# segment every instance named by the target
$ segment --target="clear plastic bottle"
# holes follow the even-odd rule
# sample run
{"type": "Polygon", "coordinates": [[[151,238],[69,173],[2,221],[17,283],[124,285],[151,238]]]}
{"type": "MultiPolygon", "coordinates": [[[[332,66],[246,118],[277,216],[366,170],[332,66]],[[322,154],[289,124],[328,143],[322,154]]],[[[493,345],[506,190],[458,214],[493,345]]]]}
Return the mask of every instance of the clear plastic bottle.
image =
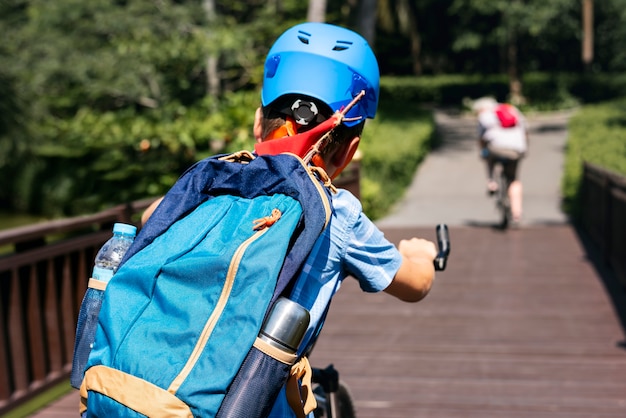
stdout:
{"type": "Polygon", "coordinates": [[[85,368],[95,337],[97,323],[106,285],[115,273],[126,252],[134,240],[136,233],[136,226],[121,223],[115,223],[113,229],[113,236],[101,247],[96,256],[92,276],[82,302],[78,317],[74,348],[72,370],[70,378],[71,385],[75,388],[80,388],[83,379],[85,368]]]}

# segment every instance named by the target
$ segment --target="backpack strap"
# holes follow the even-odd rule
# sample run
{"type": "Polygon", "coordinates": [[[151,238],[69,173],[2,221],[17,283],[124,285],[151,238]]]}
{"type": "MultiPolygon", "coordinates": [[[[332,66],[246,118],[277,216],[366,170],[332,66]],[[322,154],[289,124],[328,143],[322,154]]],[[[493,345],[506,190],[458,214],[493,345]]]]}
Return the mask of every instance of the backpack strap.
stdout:
{"type": "Polygon", "coordinates": [[[292,366],[290,375],[286,385],[286,394],[289,405],[295,414],[297,418],[306,418],[317,406],[317,402],[313,393],[312,386],[312,378],[313,372],[308,359],[305,355],[296,363],[292,366]]]}

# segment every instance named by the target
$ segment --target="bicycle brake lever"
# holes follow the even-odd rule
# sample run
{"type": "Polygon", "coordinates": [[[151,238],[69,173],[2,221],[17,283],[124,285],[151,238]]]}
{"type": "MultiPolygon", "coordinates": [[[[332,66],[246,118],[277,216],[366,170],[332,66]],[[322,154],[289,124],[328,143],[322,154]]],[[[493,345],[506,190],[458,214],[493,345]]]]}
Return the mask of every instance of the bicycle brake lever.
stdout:
{"type": "Polygon", "coordinates": [[[439,252],[434,261],[435,271],[441,271],[445,270],[448,256],[450,252],[450,244],[449,233],[448,228],[446,224],[440,224],[436,226],[437,241],[439,252]]]}

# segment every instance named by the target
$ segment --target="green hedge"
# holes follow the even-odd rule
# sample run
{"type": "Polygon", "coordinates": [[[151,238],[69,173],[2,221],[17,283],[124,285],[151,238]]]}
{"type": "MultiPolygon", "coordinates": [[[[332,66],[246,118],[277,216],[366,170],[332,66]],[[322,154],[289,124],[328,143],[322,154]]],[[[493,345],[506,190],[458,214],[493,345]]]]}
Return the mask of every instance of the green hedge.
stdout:
{"type": "Polygon", "coordinates": [[[419,164],[428,153],[436,139],[434,118],[431,111],[421,109],[418,104],[404,103],[400,101],[388,102],[383,100],[375,119],[367,122],[359,149],[362,151],[361,201],[363,205],[364,212],[372,219],[377,219],[385,215],[394,203],[400,199],[410,183],[419,164]]]}
{"type": "MultiPolygon", "coordinates": [[[[508,79],[506,75],[443,75],[437,76],[402,77],[382,77],[381,82],[381,98],[388,100],[410,101],[440,105],[461,107],[466,100],[491,95],[502,101],[506,101],[509,93],[508,79]]],[[[626,74],[601,74],[529,73],[522,76],[523,93],[528,102],[525,107],[540,110],[548,110],[568,108],[581,103],[595,103],[626,96],[626,74]]]]}
{"type": "Polygon", "coordinates": [[[476,98],[486,95],[493,95],[503,101],[508,93],[508,82],[506,76],[488,76],[442,75],[440,76],[398,77],[382,77],[380,89],[381,100],[392,101],[427,103],[445,106],[461,106],[465,98],[476,98]]]}
{"type": "MultiPolygon", "coordinates": [[[[43,124],[32,129],[38,135],[12,135],[12,142],[0,142],[4,164],[0,164],[0,175],[7,180],[0,194],[0,209],[53,217],[90,213],[124,202],[163,194],[189,165],[210,154],[252,147],[252,130],[253,110],[258,105],[259,95],[257,91],[245,91],[230,94],[218,101],[211,97],[192,105],[173,103],[154,109],[125,108],[115,112],[101,112],[85,107],[70,118],[46,119],[43,124]]],[[[508,81],[505,76],[472,76],[449,75],[416,77],[383,77],[381,81],[381,96],[378,116],[366,128],[363,148],[365,155],[364,203],[372,218],[384,214],[387,199],[392,201],[408,183],[417,165],[427,152],[434,130],[430,114],[418,109],[425,104],[461,107],[465,99],[491,94],[502,100],[508,90],[508,81]],[[375,137],[398,140],[398,144],[378,149],[378,141],[366,139],[375,137]],[[386,155],[398,149],[399,161],[386,155]]],[[[539,109],[558,108],[580,102],[590,102],[618,95],[626,95],[626,75],[604,75],[582,76],[562,74],[550,75],[536,73],[524,76],[524,89],[531,105],[539,109]]]]}
{"type": "Polygon", "coordinates": [[[587,105],[581,107],[568,123],[568,140],[565,159],[565,165],[562,186],[565,206],[565,210],[575,218],[579,215],[579,203],[578,198],[582,173],[582,166],[585,161],[592,163],[622,175],[626,176],[626,97],[619,99],[599,104],[587,105]]]}

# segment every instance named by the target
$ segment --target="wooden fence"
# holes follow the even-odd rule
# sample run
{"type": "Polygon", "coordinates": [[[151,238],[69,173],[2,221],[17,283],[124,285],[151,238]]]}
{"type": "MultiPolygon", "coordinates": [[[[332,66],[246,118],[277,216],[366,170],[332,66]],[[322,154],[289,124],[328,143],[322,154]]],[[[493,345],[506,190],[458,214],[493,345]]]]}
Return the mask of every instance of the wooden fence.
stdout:
{"type": "Polygon", "coordinates": [[[120,206],[92,215],[58,220],[0,231],[0,337],[0,415],[68,377],[71,367],[76,321],[96,252],[111,235],[113,222],[137,223],[138,214],[144,210],[153,199],[120,206]]]}
{"type": "Polygon", "coordinates": [[[605,260],[613,269],[622,284],[626,286],[626,181],[625,177],[589,163],[585,163],[584,168],[581,192],[582,224],[593,240],[600,248],[605,260]]]}
{"type": "MultiPolygon", "coordinates": [[[[76,321],[96,253],[104,242],[111,236],[113,223],[121,222],[139,225],[139,215],[155,199],[150,199],[121,206],[93,215],[58,220],[22,227],[0,231],[0,416],[41,392],[68,378],[71,370],[76,321]]],[[[357,158],[344,172],[335,185],[349,190],[358,197],[360,193],[360,164],[357,158]]]]}

